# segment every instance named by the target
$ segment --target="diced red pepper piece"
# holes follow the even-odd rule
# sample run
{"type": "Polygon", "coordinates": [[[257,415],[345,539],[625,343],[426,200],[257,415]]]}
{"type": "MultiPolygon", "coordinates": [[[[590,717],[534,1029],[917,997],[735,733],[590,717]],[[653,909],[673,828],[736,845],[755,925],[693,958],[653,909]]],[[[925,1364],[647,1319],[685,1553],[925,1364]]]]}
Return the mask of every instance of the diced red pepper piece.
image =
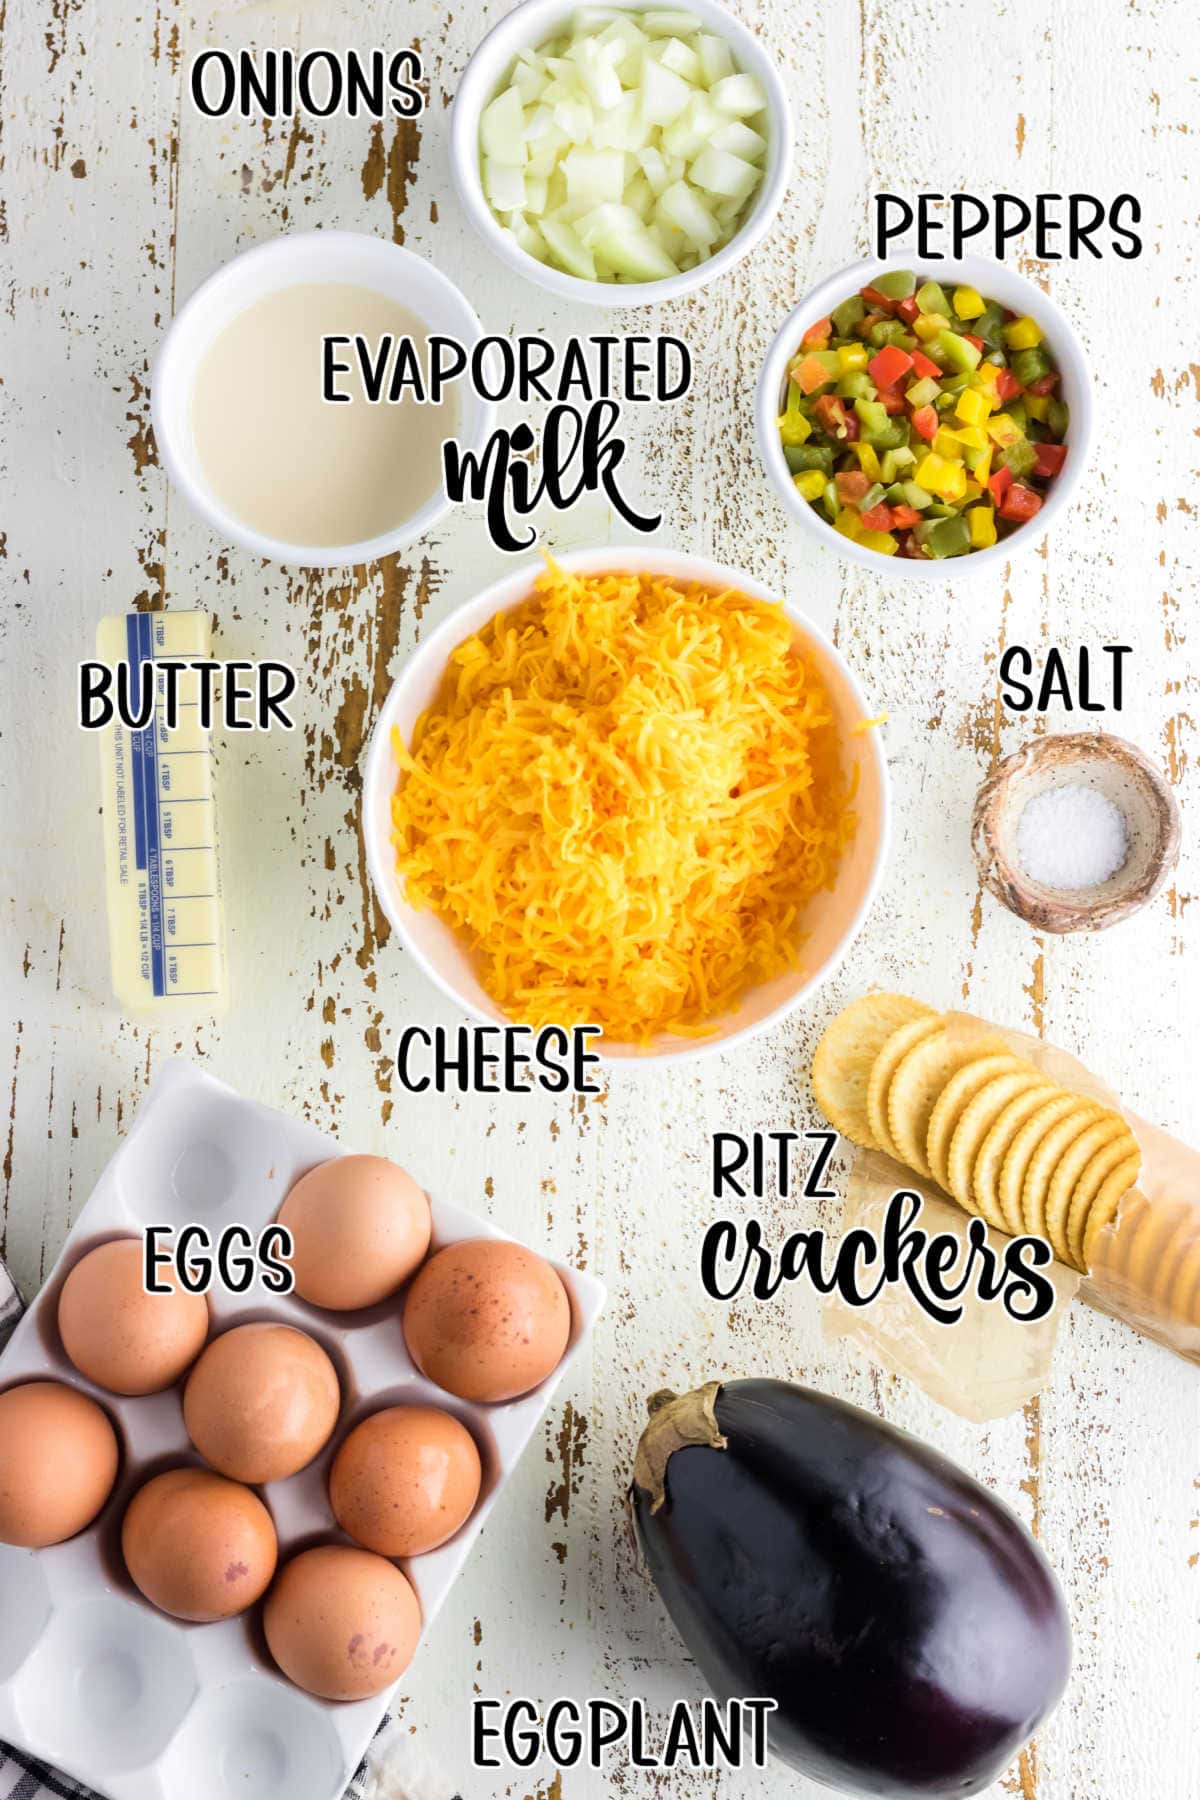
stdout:
{"type": "Polygon", "coordinates": [[[966,341],[970,343],[982,354],[986,348],[984,340],[972,333],[967,332],[962,334],[966,341]]]}
{"type": "Polygon", "coordinates": [[[1003,519],[1020,523],[1027,522],[1042,508],[1042,498],[1034,490],[1019,482],[1014,482],[1009,488],[999,509],[1000,515],[1003,519]]]}
{"type": "Polygon", "coordinates": [[[1012,469],[1006,465],[1002,465],[989,479],[987,484],[995,503],[998,507],[1002,505],[1008,490],[1013,484],[1014,479],[1012,469]]]}
{"type": "Polygon", "coordinates": [[[805,395],[811,395],[819,388],[831,382],[833,378],[821,363],[813,355],[807,355],[791,372],[791,379],[797,383],[805,395]]]}
{"type": "Polygon", "coordinates": [[[938,380],[943,373],[939,365],[918,349],[912,353],[912,364],[914,373],[921,379],[933,378],[938,380]]]}
{"type": "Polygon", "coordinates": [[[1027,392],[1037,396],[1046,396],[1051,394],[1058,385],[1060,378],[1059,370],[1051,370],[1028,385],[1027,392]]]}
{"type": "Polygon", "coordinates": [[[1016,397],[1023,391],[1020,383],[1009,369],[1001,369],[995,385],[996,399],[1002,404],[1016,397]]]}
{"type": "Polygon", "coordinates": [[[920,312],[919,306],[915,294],[899,302],[896,309],[896,315],[906,324],[911,326],[920,312]]]}
{"type": "Polygon", "coordinates": [[[852,443],[860,440],[861,430],[861,422],[856,412],[852,410],[846,410],[843,438],[845,442],[852,443]]]}
{"type": "Polygon", "coordinates": [[[839,471],[834,478],[839,499],[846,505],[857,505],[862,499],[872,485],[870,479],[863,471],[839,471]]]}
{"type": "Polygon", "coordinates": [[[897,387],[889,387],[879,386],[877,393],[877,401],[882,404],[889,415],[897,415],[904,412],[906,403],[903,395],[897,387]]]}
{"type": "Polygon", "coordinates": [[[913,427],[921,437],[928,441],[932,441],[938,429],[938,415],[933,405],[926,405],[915,410],[912,414],[911,422],[913,427]]]}
{"type": "Polygon", "coordinates": [[[883,313],[888,317],[894,317],[897,309],[898,302],[868,284],[860,290],[861,296],[871,307],[883,313]]]}
{"type": "Polygon", "coordinates": [[[907,505],[901,504],[891,507],[892,529],[909,528],[921,522],[922,515],[920,511],[907,505]]]}
{"type": "Polygon", "coordinates": [[[801,347],[808,350],[825,348],[832,333],[832,320],[828,316],[819,320],[807,329],[801,340],[801,347]]]}
{"type": "Polygon", "coordinates": [[[1037,459],[1032,472],[1037,476],[1050,479],[1060,472],[1067,457],[1068,445],[1043,442],[1035,445],[1037,459]]]}
{"type": "Polygon", "coordinates": [[[868,373],[878,388],[892,388],[913,368],[913,357],[893,343],[883,347],[868,363],[868,373]]]}
{"type": "Polygon", "coordinates": [[[925,559],[925,553],[918,544],[911,531],[904,531],[897,536],[897,556],[913,559],[925,559]]]}
{"type": "Polygon", "coordinates": [[[814,404],[814,416],[818,425],[829,436],[845,439],[847,419],[845,407],[841,398],[836,395],[821,395],[814,404]]]}
{"type": "Polygon", "coordinates": [[[892,509],[884,503],[880,503],[861,514],[861,525],[864,530],[879,531],[889,531],[893,522],[892,509]]]}

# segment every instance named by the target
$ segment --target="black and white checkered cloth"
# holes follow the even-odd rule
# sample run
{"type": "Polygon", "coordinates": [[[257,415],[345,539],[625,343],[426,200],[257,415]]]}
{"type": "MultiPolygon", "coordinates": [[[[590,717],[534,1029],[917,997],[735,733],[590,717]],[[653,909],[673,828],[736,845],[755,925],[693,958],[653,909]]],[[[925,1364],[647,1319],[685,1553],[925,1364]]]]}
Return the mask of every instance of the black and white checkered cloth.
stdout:
{"type": "MultiPolygon", "coordinates": [[[[101,1800],[91,1789],[73,1780],[54,1769],[22,1754],[4,1744],[0,1744],[0,1800],[101,1800]]],[[[367,1766],[365,1760],[347,1790],[345,1800],[363,1800],[367,1766]]]]}

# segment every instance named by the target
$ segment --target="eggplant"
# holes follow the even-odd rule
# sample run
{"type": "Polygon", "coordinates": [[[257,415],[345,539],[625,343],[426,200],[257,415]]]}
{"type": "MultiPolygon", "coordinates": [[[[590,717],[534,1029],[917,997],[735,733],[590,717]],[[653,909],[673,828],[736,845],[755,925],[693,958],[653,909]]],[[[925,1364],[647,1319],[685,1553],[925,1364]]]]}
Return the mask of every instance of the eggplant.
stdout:
{"type": "Polygon", "coordinates": [[[637,1455],[629,1503],[646,1563],[677,1629],[718,1699],[771,1698],[770,1751],[815,1781],[856,1794],[910,1800],[979,1794],[999,1776],[1063,1694],[1070,1668],[1070,1631],[1060,1590],[1048,1562],[1019,1519],[972,1478],[925,1444],[858,1408],[796,1384],[752,1379],[710,1384],[688,1395],[656,1394],[637,1455]]]}

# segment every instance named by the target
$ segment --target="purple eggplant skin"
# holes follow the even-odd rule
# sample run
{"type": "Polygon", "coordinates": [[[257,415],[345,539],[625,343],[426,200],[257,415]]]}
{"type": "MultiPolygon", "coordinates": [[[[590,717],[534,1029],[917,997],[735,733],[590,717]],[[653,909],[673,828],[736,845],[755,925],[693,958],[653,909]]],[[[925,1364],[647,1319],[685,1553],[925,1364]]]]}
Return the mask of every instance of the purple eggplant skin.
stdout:
{"type": "Polygon", "coordinates": [[[916,1800],[979,1794],[999,1776],[1060,1699],[1070,1671],[1070,1632],[1061,1591],[1043,1554],[1017,1517],[972,1478],[919,1440],[844,1402],[784,1381],[737,1380],[708,1389],[724,1448],[696,1440],[668,1450],[658,1504],[636,1476],[630,1501],[645,1560],[673,1621],[718,1699],[770,1697],[779,1704],[768,1725],[771,1751],[808,1777],[857,1795],[916,1800]]]}

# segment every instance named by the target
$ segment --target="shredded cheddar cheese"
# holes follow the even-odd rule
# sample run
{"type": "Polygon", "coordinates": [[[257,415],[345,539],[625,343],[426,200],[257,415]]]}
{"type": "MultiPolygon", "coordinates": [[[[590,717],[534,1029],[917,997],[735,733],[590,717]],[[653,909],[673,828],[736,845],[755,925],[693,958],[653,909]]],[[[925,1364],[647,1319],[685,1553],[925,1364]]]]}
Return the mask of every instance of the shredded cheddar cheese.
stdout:
{"type": "Polygon", "coordinates": [[[855,827],[827,695],[780,606],[636,572],[572,575],[551,564],[529,598],[456,647],[435,702],[414,727],[411,748],[395,740],[402,773],[391,806],[397,863],[410,904],[436,910],[470,945],[482,985],[508,1015],[531,1025],[593,1023],[621,1042],[644,1042],[658,1032],[702,1036],[750,987],[798,963],[805,903],[830,884],[855,827]]]}

